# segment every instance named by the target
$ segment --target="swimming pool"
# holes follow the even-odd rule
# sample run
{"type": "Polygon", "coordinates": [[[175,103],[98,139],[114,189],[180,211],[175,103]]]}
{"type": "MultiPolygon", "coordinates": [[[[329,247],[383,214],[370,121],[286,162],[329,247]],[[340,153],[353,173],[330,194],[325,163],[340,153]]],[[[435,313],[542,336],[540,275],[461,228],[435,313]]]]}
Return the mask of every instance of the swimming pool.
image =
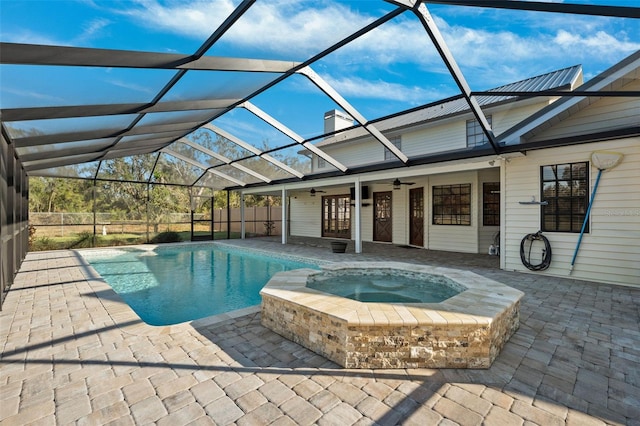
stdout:
{"type": "Polygon", "coordinates": [[[249,251],[226,247],[218,244],[201,244],[197,245],[160,246],[152,250],[141,248],[124,248],[82,251],[82,255],[100,275],[136,313],[145,323],[152,325],[170,325],[198,319],[260,304],[260,290],[276,272],[305,268],[319,269],[317,265],[299,260],[274,257],[258,251],[249,251]]]}

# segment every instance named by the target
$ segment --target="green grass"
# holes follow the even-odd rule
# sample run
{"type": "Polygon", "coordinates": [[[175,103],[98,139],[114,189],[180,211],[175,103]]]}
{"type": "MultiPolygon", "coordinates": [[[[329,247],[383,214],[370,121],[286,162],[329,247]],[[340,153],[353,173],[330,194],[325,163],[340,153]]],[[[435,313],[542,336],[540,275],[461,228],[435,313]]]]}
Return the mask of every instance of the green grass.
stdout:
{"type": "MultiPolygon", "coordinates": [[[[30,251],[37,251],[102,247],[144,244],[147,242],[145,234],[132,234],[128,233],[120,234],[96,235],[94,243],[92,233],[83,233],[58,237],[36,237],[30,245],[30,251]]],[[[190,231],[175,232],[180,241],[190,241],[191,235],[190,231]]],[[[227,238],[227,231],[222,232],[217,232],[213,235],[215,240],[223,240],[227,238]]],[[[236,239],[240,238],[240,232],[231,232],[231,238],[236,239]]],[[[163,233],[149,233],[150,240],[163,233]]],[[[166,242],[174,242],[177,240],[174,239],[166,242]]],[[[204,235],[199,232],[195,234],[204,235]]]]}

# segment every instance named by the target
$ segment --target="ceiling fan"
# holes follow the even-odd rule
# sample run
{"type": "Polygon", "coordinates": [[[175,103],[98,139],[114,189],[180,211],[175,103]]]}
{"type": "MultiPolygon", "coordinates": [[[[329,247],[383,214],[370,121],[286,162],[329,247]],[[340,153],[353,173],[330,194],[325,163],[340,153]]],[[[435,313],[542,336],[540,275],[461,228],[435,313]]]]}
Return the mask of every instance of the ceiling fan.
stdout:
{"type": "Polygon", "coordinates": [[[311,188],[309,192],[311,197],[314,197],[316,193],[324,193],[327,191],[317,190],[313,189],[315,188],[311,188]]]}
{"type": "Polygon", "coordinates": [[[392,182],[393,188],[394,189],[400,189],[402,185],[413,185],[416,183],[414,182],[402,182],[397,178],[392,182]]]}

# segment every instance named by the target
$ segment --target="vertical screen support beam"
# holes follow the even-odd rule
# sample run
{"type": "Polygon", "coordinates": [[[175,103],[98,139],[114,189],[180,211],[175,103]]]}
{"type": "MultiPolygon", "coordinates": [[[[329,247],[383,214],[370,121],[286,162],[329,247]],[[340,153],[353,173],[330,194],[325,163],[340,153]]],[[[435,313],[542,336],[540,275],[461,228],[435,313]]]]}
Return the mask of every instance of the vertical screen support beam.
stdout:
{"type": "Polygon", "coordinates": [[[475,117],[480,124],[484,133],[492,147],[496,155],[500,155],[500,151],[491,127],[486,118],[475,97],[471,94],[471,90],[447,45],[426,6],[422,2],[417,9],[413,9],[415,13],[423,25],[429,36],[434,46],[437,50],[463,95],[475,117]]]}
{"type": "Polygon", "coordinates": [[[281,216],[281,241],[283,245],[287,245],[288,226],[287,228],[288,214],[288,207],[287,192],[286,187],[283,187],[281,197],[282,197],[281,202],[281,207],[282,211],[281,216]]]}
{"type": "Polygon", "coordinates": [[[241,239],[245,239],[246,238],[245,234],[246,234],[245,213],[245,197],[244,193],[241,193],[240,200],[240,206],[241,226],[241,239]]]}
{"type": "Polygon", "coordinates": [[[227,239],[231,239],[231,217],[230,196],[230,191],[228,190],[226,191],[227,195],[227,203],[226,201],[227,207],[227,239]]]}
{"type": "Polygon", "coordinates": [[[361,195],[361,183],[359,178],[356,178],[355,183],[355,216],[354,220],[355,232],[354,238],[355,244],[355,253],[358,254],[362,253],[362,246],[361,223],[361,208],[362,204],[361,195]]]}

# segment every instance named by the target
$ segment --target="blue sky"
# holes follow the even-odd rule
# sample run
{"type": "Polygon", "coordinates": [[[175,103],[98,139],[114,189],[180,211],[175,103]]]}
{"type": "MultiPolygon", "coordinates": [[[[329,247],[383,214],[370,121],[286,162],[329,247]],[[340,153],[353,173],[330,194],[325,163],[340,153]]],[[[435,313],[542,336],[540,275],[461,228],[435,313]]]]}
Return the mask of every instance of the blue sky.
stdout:
{"type": "MultiPolygon", "coordinates": [[[[638,20],[430,5],[429,9],[473,90],[482,90],[582,63],[586,81],[640,48],[640,27],[638,20]]],[[[0,4],[0,40],[11,42],[192,54],[240,2],[227,0],[118,1],[66,0],[32,1],[2,0],[0,4]]],[[[407,12],[311,66],[367,118],[371,119],[458,94],[456,87],[415,16],[407,12]]],[[[207,55],[302,61],[395,8],[383,1],[339,1],[259,0],[243,18],[209,51],[207,55]]],[[[2,84],[0,103],[1,108],[149,100],[172,76],[172,71],[111,69],[71,70],[50,67],[34,69],[4,65],[0,68],[2,84]]],[[[254,103],[304,137],[311,137],[322,132],[322,113],[336,106],[304,79],[296,77],[256,98],[254,103]]],[[[257,143],[268,140],[279,146],[282,137],[256,120],[239,120],[240,111],[215,123],[237,135],[257,143]]],[[[191,71],[176,96],[217,96],[225,87],[225,79],[191,71]]],[[[637,0],[603,1],[573,1],[588,4],[637,6],[637,0]]]]}

